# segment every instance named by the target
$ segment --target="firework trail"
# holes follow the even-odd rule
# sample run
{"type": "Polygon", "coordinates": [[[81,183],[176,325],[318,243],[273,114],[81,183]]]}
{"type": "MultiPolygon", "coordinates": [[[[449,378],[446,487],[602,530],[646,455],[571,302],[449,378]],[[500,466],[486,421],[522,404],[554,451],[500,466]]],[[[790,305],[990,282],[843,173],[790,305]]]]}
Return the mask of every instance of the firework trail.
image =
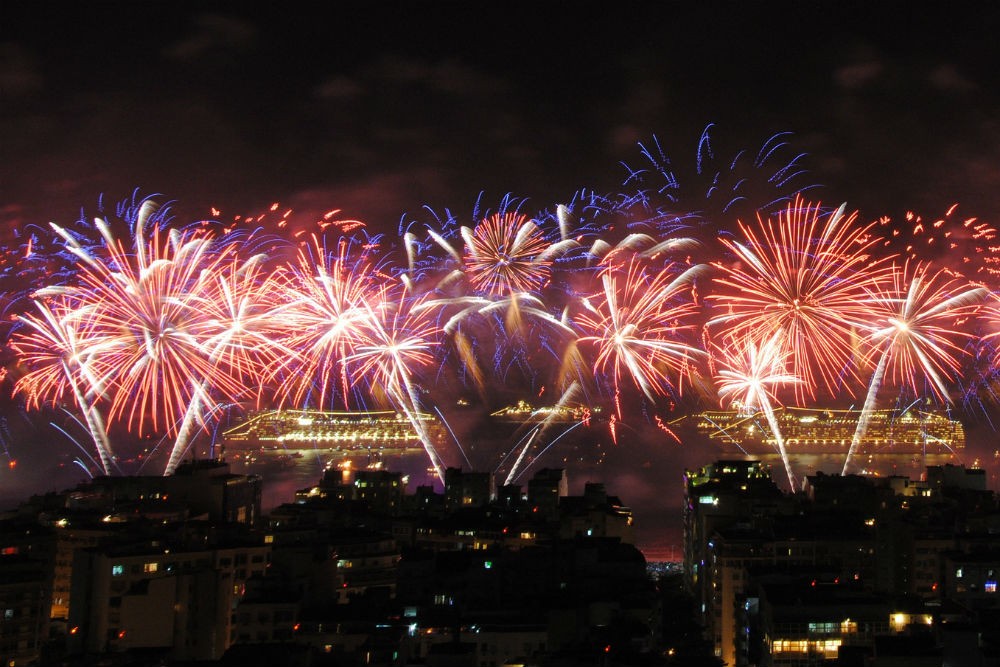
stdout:
{"type": "Polygon", "coordinates": [[[567,236],[565,228],[547,230],[518,210],[518,203],[505,197],[498,212],[484,214],[474,227],[462,226],[450,215],[439,231],[428,226],[426,233],[430,243],[421,243],[415,234],[407,232],[405,238],[409,264],[407,284],[425,281],[428,273],[425,256],[430,256],[432,250],[444,251],[444,256],[437,262],[433,287],[434,297],[421,306],[441,313],[443,333],[451,339],[460,364],[481,394],[485,397],[487,377],[483,359],[489,356],[495,374],[502,376],[508,363],[517,364],[531,379],[538,365],[526,358],[528,349],[547,349],[546,341],[554,338],[571,339],[574,331],[553,311],[550,299],[542,293],[552,284],[554,264],[578,246],[577,240],[567,236]],[[479,327],[484,322],[492,331],[493,347],[479,327]],[[509,345],[515,337],[522,345],[509,345]]]}
{"type": "MultiPolygon", "coordinates": [[[[177,227],[147,198],[122,203],[116,213],[129,224],[128,234],[116,234],[110,221],[19,230],[18,246],[0,256],[0,283],[3,293],[4,313],[18,317],[9,341],[28,371],[15,388],[35,408],[72,399],[89,430],[106,474],[114,462],[105,427],[119,421],[131,432],[165,431],[173,439],[168,475],[220,405],[272,402],[297,407],[379,401],[390,403],[413,422],[440,477],[441,454],[416,417],[426,399],[424,375],[436,373],[436,388],[452,381],[477,388],[485,403],[499,389],[527,380],[534,395],[557,396],[559,405],[593,391],[615,403],[610,428],[622,425],[622,407],[634,394],[673,405],[688,382],[722,381],[725,397],[739,394],[737,375],[758,380],[768,405],[786,385],[800,402],[867,388],[868,413],[882,384],[927,385],[941,399],[964,339],[983,365],[1000,365],[990,346],[997,334],[971,336],[958,321],[996,275],[996,233],[990,225],[951,210],[931,224],[909,213],[910,230],[894,229],[888,218],[862,225],[857,215],[802,200],[802,155],[789,154],[786,132],[768,139],[759,149],[720,160],[709,125],[701,135],[689,170],[671,161],[657,137],[640,145],[643,165],[631,167],[619,194],[579,190],[566,203],[529,216],[509,194],[494,211],[477,204],[466,224],[450,213],[423,227],[405,220],[394,248],[406,253],[404,266],[393,265],[359,220],[340,220],[337,208],[314,213],[302,224],[276,202],[266,213],[177,227]],[[701,360],[720,367],[715,343],[735,360],[723,374],[696,370],[701,360]],[[963,261],[933,272],[927,267],[960,249],[963,261]],[[279,228],[286,240],[255,235],[259,224],[279,228]],[[768,355],[779,357],[788,367],[763,368],[768,355]],[[47,286],[32,293],[22,287],[28,282],[47,286]]],[[[861,421],[848,460],[864,434],[861,421]]]]}
{"type": "Polygon", "coordinates": [[[996,344],[1000,337],[1000,296],[992,291],[975,321],[978,335],[965,347],[971,362],[958,379],[964,404],[970,412],[975,412],[984,417],[995,431],[988,405],[997,405],[1000,401],[998,390],[998,379],[1000,379],[1000,348],[996,344]]]}
{"type": "MultiPolygon", "coordinates": [[[[574,384],[567,389],[544,419],[532,429],[530,437],[526,443],[509,471],[504,484],[509,486],[519,475],[519,468],[535,438],[544,434],[551,426],[562,410],[576,398],[578,386],[574,384]]],[[[579,420],[574,426],[585,424],[587,420],[579,420]]],[[[539,456],[551,446],[554,442],[540,452],[539,456]]]]}
{"type": "Polygon", "coordinates": [[[29,370],[15,382],[14,393],[25,395],[28,408],[39,408],[43,402],[56,407],[65,394],[70,393],[83,415],[100,460],[100,467],[106,476],[111,474],[113,455],[104,422],[96,404],[106,380],[96,377],[92,371],[85,345],[89,323],[86,308],[73,308],[63,299],[56,297],[46,298],[43,292],[38,292],[35,303],[41,315],[25,314],[19,318],[23,326],[13,332],[10,343],[29,370]]]}
{"type": "Polygon", "coordinates": [[[539,434],[541,430],[541,425],[532,430],[528,438],[511,468],[505,480],[504,486],[512,484],[516,473],[534,440],[539,434]]]}
{"type": "Polygon", "coordinates": [[[741,150],[728,159],[720,157],[713,144],[714,124],[708,124],[697,141],[693,170],[686,163],[683,169],[671,159],[657,135],[639,145],[643,163],[638,168],[623,163],[628,175],[622,186],[629,188],[639,188],[635,195],[643,202],[642,209],[656,211],[656,215],[650,216],[661,233],[669,235],[680,234],[697,237],[706,234],[714,239],[729,222],[777,211],[795,195],[817,186],[813,184],[797,185],[807,171],[802,165],[805,154],[800,153],[789,155],[789,132],[778,133],[765,140],[756,152],[741,150]]]}
{"type": "Polygon", "coordinates": [[[199,328],[194,331],[212,361],[229,375],[241,378],[251,378],[258,374],[260,368],[271,367],[280,357],[280,348],[275,346],[270,334],[274,328],[274,311],[282,305],[281,290],[287,282],[282,266],[272,266],[272,259],[264,254],[257,254],[245,259],[234,253],[227,262],[206,278],[206,291],[190,295],[190,306],[202,311],[204,317],[198,321],[199,328]]]}
{"type": "Polygon", "coordinates": [[[726,348],[717,350],[722,363],[726,366],[717,372],[718,390],[721,400],[729,400],[748,415],[752,415],[758,410],[763,412],[773,435],[786,472],[790,488],[794,491],[796,484],[780,428],[774,413],[772,401],[777,401],[773,387],[802,382],[797,376],[786,372],[786,363],[790,353],[782,343],[782,334],[779,330],[761,343],[746,335],[737,344],[735,340],[726,348]]]}
{"type": "MultiPolygon", "coordinates": [[[[514,453],[518,454],[513,465],[514,470],[520,466],[521,459],[525,456],[529,446],[537,435],[542,425],[535,425],[526,433],[522,435],[512,445],[510,449],[501,458],[492,472],[495,476],[500,471],[505,463],[514,453]]],[[[506,481],[505,485],[512,482],[506,481]]],[[[510,476],[508,476],[507,480],[511,480],[510,476]]]]}
{"type": "Polygon", "coordinates": [[[877,221],[888,230],[883,246],[912,261],[939,263],[950,275],[983,285],[993,283],[1000,274],[1000,235],[993,225],[974,216],[965,217],[958,214],[958,204],[952,204],[942,216],[926,219],[919,213],[908,211],[903,217],[904,227],[889,216],[884,216],[877,221]]]}
{"type": "Polygon", "coordinates": [[[171,475],[188,448],[194,424],[204,427],[203,411],[210,408],[209,386],[229,397],[238,397],[244,390],[238,379],[221,372],[204,345],[204,330],[216,325],[192,296],[215,292],[211,280],[235,245],[216,246],[207,236],[153,227],[148,238],[142,209],[134,232],[133,254],[128,254],[107,225],[98,225],[104,238],[103,257],[78,249],[84,264],[82,275],[88,298],[96,297],[95,326],[88,344],[99,353],[95,357],[101,368],[113,373],[114,392],[109,411],[110,418],[123,418],[141,434],[148,419],[154,432],[162,426],[167,435],[176,438],[163,474],[171,475]]]}
{"type": "MultiPolygon", "coordinates": [[[[239,386],[253,387],[266,369],[273,368],[279,363],[281,350],[267,335],[273,328],[271,314],[279,302],[282,272],[280,268],[272,268],[267,255],[255,254],[244,261],[237,252],[225,253],[225,262],[220,262],[202,273],[196,290],[186,294],[185,307],[198,313],[188,324],[188,332],[211,365],[211,374],[191,379],[199,381],[182,417],[168,463],[167,474],[171,474],[198,431],[206,429],[207,420],[245,393],[239,386]],[[214,397],[221,385],[227,394],[218,401],[214,397]]],[[[260,387],[257,398],[258,402],[264,388],[260,387]]]]}
{"type": "MultiPolygon", "coordinates": [[[[216,324],[206,320],[206,312],[191,297],[212,291],[210,278],[218,270],[220,259],[214,255],[211,241],[168,231],[168,242],[160,244],[158,230],[145,248],[140,226],[136,239],[137,253],[132,272],[110,276],[117,280],[119,289],[111,290],[112,297],[104,302],[105,339],[113,351],[103,362],[124,369],[116,381],[119,386],[111,407],[111,414],[121,414],[129,402],[137,401],[142,412],[138,418],[132,412],[129,418],[138,420],[140,434],[147,401],[152,407],[152,424],[155,431],[159,417],[158,394],[164,392],[161,402],[167,436],[174,432],[176,438],[163,474],[172,474],[189,446],[194,425],[205,426],[203,411],[212,408],[208,388],[222,389],[232,401],[243,392],[242,383],[217,371],[217,365],[204,345],[203,330],[216,324]],[[116,321],[126,324],[124,337],[117,339],[111,327],[116,321]]],[[[112,255],[113,266],[128,266],[120,255],[112,255]]]]}
{"type": "Polygon", "coordinates": [[[776,337],[787,349],[792,370],[803,381],[795,385],[797,400],[815,399],[817,386],[821,384],[828,394],[835,396],[843,389],[853,393],[855,336],[870,314],[869,294],[888,277],[888,265],[871,255],[879,239],[871,232],[876,223],[857,225],[857,213],[845,215],[845,205],[825,216],[820,206],[797,197],[776,220],[758,218],[758,229],[739,223],[745,243],[729,239],[720,240],[736,259],[735,263],[715,263],[720,275],[714,281],[721,289],[705,297],[721,312],[709,321],[709,327],[722,326],[724,336],[736,338],[748,337],[759,346],[776,337]]]}
{"type": "Polygon", "coordinates": [[[148,198],[125,213],[131,228],[128,240],[124,242],[105,219],[96,219],[94,225],[101,241],[84,243],[78,235],[53,223],[52,227],[77,262],[77,276],[74,282],[50,287],[39,294],[60,296],[87,325],[77,330],[76,355],[87,362],[77,368],[67,367],[67,375],[80,378],[86,373],[87,386],[78,400],[93,433],[104,426],[97,422],[96,401],[107,401],[107,419],[123,422],[129,430],[142,435],[145,430],[161,431],[176,439],[164,472],[171,475],[190,443],[194,423],[204,427],[203,411],[211,409],[209,388],[231,398],[244,393],[243,382],[221,370],[204,345],[205,332],[215,326],[202,303],[217,298],[213,278],[238,245],[217,242],[199,229],[165,229],[159,222],[160,209],[148,198]]]}
{"type": "MultiPolygon", "coordinates": [[[[230,405],[249,395],[245,387],[258,387],[258,402],[271,390],[300,407],[313,399],[321,404],[341,393],[346,406],[350,389],[359,383],[350,377],[349,364],[360,366],[359,375],[379,387],[411,418],[439,471],[442,466],[421,421],[415,419],[420,399],[407,369],[421,361],[412,338],[399,339],[404,319],[398,313],[386,320],[390,275],[368,259],[378,244],[341,241],[333,253],[317,238],[298,246],[297,262],[275,263],[265,254],[242,254],[266,246],[283,250],[292,246],[234,227],[217,239],[200,224],[177,230],[163,225],[163,213],[148,199],[125,211],[131,237],[122,240],[104,219],[95,220],[97,239],[55,225],[51,226],[75,264],[75,281],[52,285],[35,293],[40,315],[26,314],[13,341],[29,369],[16,388],[34,408],[72,394],[89,427],[107,475],[113,463],[99,403],[131,432],[162,431],[175,438],[164,473],[173,473],[198,428],[203,429],[219,403],[230,405]]],[[[427,344],[438,329],[424,325],[427,344]]],[[[406,328],[413,331],[417,318],[407,314],[406,328]]]]}
{"type": "Polygon", "coordinates": [[[352,366],[355,384],[364,378],[369,387],[382,389],[387,397],[408,419],[419,437],[440,481],[444,483],[444,466],[433,440],[419,416],[421,401],[413,379],[415,371],[432,365],[439,331],[427,312],[413,307],[420,304],[405,300],[402,295],[394,298],[387,293],[383,301],[365,304],[369,317],[360,329],[356,352],[344,358],[344,366],[352,366]]]}
{"type": "Polygon", "coordinates": [[[621,393],[623,379],[627,377],[653,402],[658,397],[681,392],[684,377],[690,373],[695,360],[706,355],[703,351],[683,341],[684,336],[693,330],[692,317],[697,313],[697,306],[687,295],[692,281],[704,267],[698,266],[678,272],[674,264],[669,263],[656,271],[639,258],[634,256],[621,263],[615,262],[606,266],[601,274],[602,291],[583,300],[584,311],[575,320],[585,334],[579,337],[579,344],[593,349],[594,359],[592,365],[594,375],[610,382],[612,394],[617,398],[621,393]],[[679,379],[676,387],[668,372],[676,373],[679,379]]]}
{"type": "MultiPolygon", "coordinates": [[[[281,240],[285,242],[295,242],[303,237],[307,239],[314,234],[336,233],[343,236],[356,232],[363,231],[366,226],[364,222],[354,219],[346,219],[339,217],[343,210],[335,208],[317,211],[314,205],[307,208],[306,212],[299,211],[274,201],[265,211],[259,211],[252,214],[233,214],[224,227],[224,234],[236,233],[263,228],[271,229],[276,236],[270,240],[281,240]]],[[[221,210],[213,208],[211,212],[214,220],[223,215],[221,210]]]]}
{"type": "Polygon", "coordinates": [[[948,403],[951,399],[944,378],[959,371],[960,366],[957,356],[965,352],[956,341],[969,339],[970,334],[957,328],[957,323],[972,314],[989,292],[984,288],[971,286],[965,281],[951,277],[943,270],[932,271],[928,264],[907,262],[893,272],[891,283],[874,294],[872,303],[874,314],[865,336],[866,362],[874,367],[866,397],[842,471],[846,475],[853,457],[866,433],[871,414],[875,407],[878,392],[887,376],[896,384],[919,392],[919,380],[923,379],[937,398],[948,403]]]}
{"type": "Polygon", "coordinates": [[[283,359],[271,369],[264,380],[275,385],[279,406],[287,402],[297,407],[312,405],[322,408],[339,396],[344,406],[349,408],[351,380],[344,360],[362,340],[362,328],[369,325],[373,313],[367,304],[384,302],[389,277],[383,266],[370,259],[368,250],[362,248],[357,256],[355,244],[345,239],[340,239],[335,250],[328,250],[315,235],[310,243],[299,248],[296,260],[276,285],[282,302],[271,311],[269,317],[272,340],[283,353],[283,359]]]}
{"type": "MultiPolygon", "coordinates": [[[[885,245],[912,262],[935,263],[950,276],[995,290],[1000,270],[1000,235],[992,224],[973,216],[960,215],[958,204],[953,204],[940,216],[925,216],[909,210],[898,222],[885,215],[879,222],[890,230],[885,245]]],[[[969,342],[961,373],[956,379],[962,387],[963,406],[969,417],[984,418],[992,425],[991,410],[986,403],[996,405],[998,401],[996,390],[997,366],[991,361],[997,357],[996,337],[991,335],[992,329],[979,328],[976,332],[977,336],[969,342]]],[[[975,324],[989,327],[993,318],[985,317],[976,319],[975,324]]]]}
{"type": "Polygon", "coordinates": [[[442,413],[439,408],[435,406],[434,411],[441,422],[446,428],[457,448],[465,463],[470,469],[474,468],[460,441],[448,421],[442,413]]]}
{"type": "Polygon", "coordinates": [[[89,478],[94,478],[94,469],[98,469],[101,467],[86,450],[86,448],[77,441],[71,434],[61,427],[51,422],[50,426],[63,435],[80,450],[90,463],[88,464],[78,457],[74,458],[73,463],[85,471],[89,478]]]}
{"type": "Polygon", "coordinates": [[[475,290],[496,297],[537,290],[546,279],[554,250],[547,242],[537,225],[526,216],[511,212],[505,212],[485,219],[473,229],[462,227],[462,235],[466,245],[466,275],[475,290]]]}
{"type": "MultiPolygon", "coordinates": [[[[580,427],[585,425],[585,422],[581,421],[572,424],[559,433],[551,442],[541,449],[525,467],[514,477],[508,476],[507,484],[515,482],[529,469],[531,465],[539,460],[546,452],[557,444],[562,438],[580,427]]],[[[520,460],[516,466],[519,467],[520,460]]]]}

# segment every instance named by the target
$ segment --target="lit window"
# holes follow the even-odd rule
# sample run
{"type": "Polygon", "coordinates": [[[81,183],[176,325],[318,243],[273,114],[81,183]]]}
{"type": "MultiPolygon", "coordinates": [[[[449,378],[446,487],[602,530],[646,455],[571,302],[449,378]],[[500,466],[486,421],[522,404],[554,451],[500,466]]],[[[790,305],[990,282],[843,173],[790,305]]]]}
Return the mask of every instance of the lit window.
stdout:
{"type": "Polygon", "coordinates": [[[996,592],[997,586],[997,580],[987,580],[984,584],[984,591],[988,593],[992,593],[996,592]]]}
{"type": "Polygon", "coordinates": [[[962,568],[957,568],[956,571],[956,575],[955,573],[956,578],[961,579],[963,576],[963,572],[962,568]]]}
{"type": "Polygon", "coordinates": [[[158,571],[158,563],[154,562],[150,563],[144,563],[144,573],[153,573],[158,571]]]}
{"type": "Polygon", "coordinates": [[[832,633],[836,631],[838,627],[838,624],[830,622],[831,623],[820,623],[810,622],[808,625],[808,629],[810,633],[832,633]]]}
{"type": "Polygon", "coordinates": [[[815,642],[811,648],[815,651],[823,654],[825,658],[830,659],[836,658],[838,655],[839,649],[842,643],[840,639],[828,639],[815,642]]]}
{"type": "Polygon", "coordinates": [[[112,576],[120,576],[124,575],[125,570],[124,565],[120,564],[114,564],[112,567],[112,576]]]}
{"type": "Polygon", "coordinates": [[[775,653],[806,653],[808,650],[808,642],[805,640],[787,640],[777,639],[773,641],[772,652],[775,653]]]}

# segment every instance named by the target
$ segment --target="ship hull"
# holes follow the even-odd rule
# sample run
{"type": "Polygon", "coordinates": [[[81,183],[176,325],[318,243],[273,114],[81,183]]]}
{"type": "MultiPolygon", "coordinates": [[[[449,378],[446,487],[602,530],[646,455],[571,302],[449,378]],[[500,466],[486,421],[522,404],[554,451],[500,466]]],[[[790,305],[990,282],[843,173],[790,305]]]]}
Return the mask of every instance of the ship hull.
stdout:
{"type": "MultiPolygon", "coordinates": [[[[937,412],[879,410],[868,415],[867,426],[860,435],[855,455],[893,454],[906,455],[953,454],[965,448],[965,433],[961,423],[937,412]]],[[[861,412],[856,410],[781,408],[774,411],[787,454],[847,455],[857,434],[861,412]]],[[[672,422],[672,427],[710,441],[722,451],[752,455],[770,454],[778,450],[776,439],[763,415],[717,410],[688,415],[672,422]]]]}
{"type": "Polygon", "coordinates": [[[277,451],[316,450],[344,453],[364,453],[374,451],[385,453],[401,453],[424,450],[424,438],[437,443],[443,439],[443,430],[439,422],[429,415],[419,415],[415,418],[423,433],[419,434],[410,419],[392,411],[334,411],[300,410],[293,411],[271,410],[252,414],[246,420],[222,433],[222,443],[227,451],[273,450],[277,451]]]}

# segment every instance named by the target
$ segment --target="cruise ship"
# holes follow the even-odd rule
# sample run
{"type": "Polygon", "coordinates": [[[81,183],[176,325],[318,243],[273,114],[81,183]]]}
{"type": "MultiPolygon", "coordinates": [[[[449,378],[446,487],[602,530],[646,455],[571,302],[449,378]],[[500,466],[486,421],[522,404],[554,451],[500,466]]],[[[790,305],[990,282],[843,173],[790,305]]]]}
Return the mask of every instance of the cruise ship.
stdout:
{"type": "Polygon", "coordinates": [[[545,406],[537,407],[521,399],[516,403],[494,412],[490,415],[495,421],[521,424],[546,422],[557,423],[587,422],[600,417],[601,407],[589,407],[578,405],[545,406]]]}
{"type": "MultiPolygon", "coordinates": [[[[412,422],[404,415],[391,410],[373,411],[269,410],[252,413],[244,421],[222,433],[222,441],[227,450],[256,449],[326,449],[332,451],[366,451],[375,449],[385,452],[415,450],[423,451],[423,445],[412,422]]],[[[423,430],[433,442],[442,442],[445,432],[440,422],[430,414],[416,413],[415,417],[423,430]]]]}
{"type": "MultiPolygon", "coordinates": [[[[906,411],[890,410],[876,410],[871,413],[865,435],[859,443],[858,454],[949,454],[965,448],[965,434],[962,424],[942,413],[911,409],[906,411]]],[[[774,412],[788,452],[807,454],[847,454],[861,415],[861,410],[847,410],[816,408],[779,407],[774,412]]],[[[692,430],[715,443],[724,451],[754,455],[774,452],[778,448],[766,419],[761,412],[710,410],[685,416],[670,422],[675,431],[692,430]]]]}

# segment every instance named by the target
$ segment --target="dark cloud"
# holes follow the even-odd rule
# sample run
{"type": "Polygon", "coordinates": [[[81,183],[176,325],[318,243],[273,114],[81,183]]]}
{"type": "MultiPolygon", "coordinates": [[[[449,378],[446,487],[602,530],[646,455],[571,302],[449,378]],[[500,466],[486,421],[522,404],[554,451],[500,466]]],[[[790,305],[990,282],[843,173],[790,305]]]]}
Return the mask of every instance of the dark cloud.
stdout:
{"type": "Polygon", "coordinates": [[[884,71],[882,63],[874,59],[866,59],[862,62],[854,62],[838,68],[834,73],[834,77],[837,84],[847,91],[856,90],[877,81],[884,71]]]}
{"type": "Polygon", "coordinates": [[[339,102],[344,102],[357,100],[364,90],[360,84],[352,79],[344,75],[337,75],[317,85],[314,90],[317,98],[323,100],[331,100],[339,102]]]}
{"type": "Polygon", "coordinates": [[[944,92],[953,92],[964,96],[981,90],[979,84],[969,79],[952,64],[945,63],[933,67],[928,74],[928,79],[930,86],[944,92]]]}
{"type": "Polygon", "coordinates": [[[807,156],[811,177],[831,199],[851,202],[875,215],[967,196],[984,217],[996,214],[994,165],[1000,156],[992,119],[1000,106],[993,74],[1000,50],[991,45],[998,11],[964,12],[938,7],[917,13],[898,3],[861,7],[829,2],[746,5],[703,3],[623,3],[614,11],[546,5],[467,6],[462,3],[345,3],[329,18],[304,4],[285,7],[218,3],[89,3],[53,11],[49,3],[14,2],[0,40],[4,162],[0,167],[5,226],[65,217],[104,196],[125,197],[135,189],[164,192],[201,216],[211,207],[249,211],[305,193],[325,192],[349,200],[335,204],[388,229],[402,213],[425,205],[469,207],[480,191],[517,193],[545,208],[583,186],[610,192],[625,178],[620,163],[637,160],[639,143],[655,134],[677,150],[676,162],[692,161],[701,129],[714,122],[722,153],[754,148],[775,132],[788,131],[807,156]]]}
{"type": "Polygon", "coordinates": [[[246,53],[257,45],[258,31],[255,26],[244,20],[231,16],[215,13],[193,16],[193,27],[192,31],[166,47],[163,52],[167,59],[185,62],[196,62],[202,64],[207,60],[219,57],[239,56],[246,53]]]}
{"type": "Polygon", "coordinates": [[[43,83],[37,62],[31,53],[18,44],[14,43],[0,44],[0,92],[6,105],[18,99],[32,96],[42,88],[43,83]]]}

